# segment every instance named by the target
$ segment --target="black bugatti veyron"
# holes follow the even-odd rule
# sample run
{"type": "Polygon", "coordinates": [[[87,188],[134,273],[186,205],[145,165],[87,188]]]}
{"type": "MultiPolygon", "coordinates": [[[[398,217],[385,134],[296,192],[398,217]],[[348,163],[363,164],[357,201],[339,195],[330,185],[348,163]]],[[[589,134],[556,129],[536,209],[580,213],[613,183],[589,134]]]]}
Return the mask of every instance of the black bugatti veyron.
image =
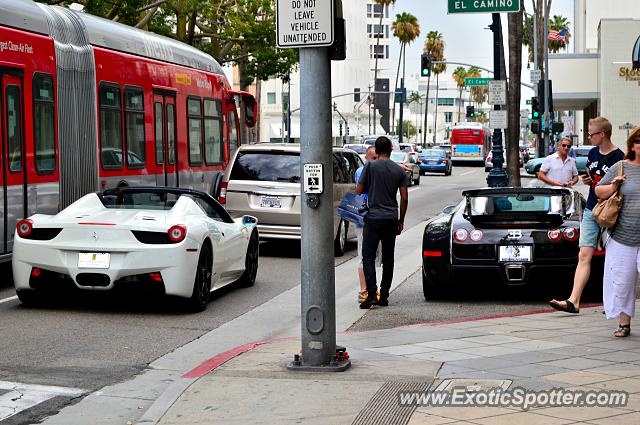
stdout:
{"type": "MultiPolygon", "coordinates": [[[[460,203],[446,207],[442,214],[427,221],[423,236],[422,253],[423,292],[426,299],[442,296],[444,292],[455,292],[464,285],[486,288],[493,286],[546,286],[552,288],[549,296],[561,296],[569,293],[578,259],[578,245],[580,222],[586,201],[581,194],[569,188],[513,187],[466,190],[460,203]]],[[[596,291],[601,288],[603,251],[596,251],[592,265],[592,279],[588,287],[596,291]]]]}

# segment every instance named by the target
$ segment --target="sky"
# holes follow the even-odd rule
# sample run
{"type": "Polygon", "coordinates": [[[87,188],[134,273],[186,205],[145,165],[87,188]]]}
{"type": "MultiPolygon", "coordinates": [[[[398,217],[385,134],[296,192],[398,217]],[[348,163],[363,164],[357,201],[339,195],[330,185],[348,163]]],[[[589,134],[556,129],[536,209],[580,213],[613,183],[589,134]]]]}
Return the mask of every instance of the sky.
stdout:
{"type": "MultiPolygon", "coordinates": [[[[492,32],[487,28],[492,19],[490,13],[452,14],[447,14],[447,0],[397,0],[390,10],[390,15],[395,21],[395,15],[404,12],[410,13],[417,17],[420,24],[421,34],[419,38],[406,48],[406,63],[407,87],[416,89],[417,85],[415,78],[408,78],[412,74],[419,75],[420,57],[426,35],[429,31],[438,31],[443,34],[443,38],[445,42],[445,56],[448,61],[474,64],[484,68],[493,69],[492,32]]],[[[552,0],[550,16],[561,15],[568,19],[573,35],[573,0],[552,0]]],[[[526,47],[523,46],[523,66],[522,81],[529,84],[529,72],[526,68],[526,47]]],[[[391,47],[391,54],[395,72],[397,65],[399,49],[399,44],[395,43],[395,47],[391,47]]],[[[507,14],[502,13],[501,17],[503,29],[506,38],[507,20],[507,14]]],[[[528,13],[532,12],[533,8],[531,0],[522,0],[528,13]]],[[[533,96],[533,91],[523,87],[522,98],[533,96]]],[[[448,65],[447,74],[451,73],[458,65],[448,65]]],[[[504,52],[508,69],[508,50],[504,52]]],[[[505,49],[509,49],[505,37],[505,49]]],[[[489,77],[487,73],[483,72],[483,77],[489,77]]],[[[570,45],[568,51],[573,51],[570,45]]]]}

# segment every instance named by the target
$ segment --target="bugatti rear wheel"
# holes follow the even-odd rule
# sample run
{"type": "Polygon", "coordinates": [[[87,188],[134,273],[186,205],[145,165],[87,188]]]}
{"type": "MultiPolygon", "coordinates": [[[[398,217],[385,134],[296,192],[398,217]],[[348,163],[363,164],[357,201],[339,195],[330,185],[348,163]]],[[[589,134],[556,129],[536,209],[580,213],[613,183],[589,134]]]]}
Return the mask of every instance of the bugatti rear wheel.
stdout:
{"type": "Polygon", "coordinates": [[[434,282],[429,279],[425,276],[424,269],[422,275],[422,280],[423,294],[426,301],[437,300],[442,298],[444,290],[434,282]]]}

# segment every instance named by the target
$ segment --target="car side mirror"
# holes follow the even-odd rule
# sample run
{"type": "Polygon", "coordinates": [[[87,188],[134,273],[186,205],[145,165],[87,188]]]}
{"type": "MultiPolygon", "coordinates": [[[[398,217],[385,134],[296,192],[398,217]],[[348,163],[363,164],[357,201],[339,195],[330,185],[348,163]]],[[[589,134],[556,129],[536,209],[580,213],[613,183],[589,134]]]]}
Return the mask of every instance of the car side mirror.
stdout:
{"type": "Polygon", "coordinates": [[[258,221],[256,217],[251,216],[247,215],[244,215],[242,218],[242,225],[245,227],[252,227],[256,225],[258,221]]]}
{"type": "Polygon", "coordinates": [[[456,206],[454,203],[453,205],[449,205],[443,208],[442,213],[445,214],[451,214],[455,208],[456,206]]]}

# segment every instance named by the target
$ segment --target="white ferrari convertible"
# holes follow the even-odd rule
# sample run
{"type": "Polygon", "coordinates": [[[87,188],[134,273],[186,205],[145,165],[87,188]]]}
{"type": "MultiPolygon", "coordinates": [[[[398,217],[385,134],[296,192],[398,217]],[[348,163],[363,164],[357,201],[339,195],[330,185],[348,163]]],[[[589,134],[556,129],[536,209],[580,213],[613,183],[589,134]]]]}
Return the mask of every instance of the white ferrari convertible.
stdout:
{"type": "Polygon", "coordinates": [[[34,215],[17,223],[12,261],[14,282],[19,299],[26,304],[40,300],[41,293],[66,283],[83,290],[103,291],[126,285],[132,285],[174,296],[186,298],[191,309],[198,312],[206,309],[211,291],[234,282],[244,286],[253,286],[257,274],[259,247],[257,219],[249,215],[233,220],[224,208],[210,195],[199,191],[178,188],[135,187],[112,189],[86,195],[55,215],[34,215]]]}

